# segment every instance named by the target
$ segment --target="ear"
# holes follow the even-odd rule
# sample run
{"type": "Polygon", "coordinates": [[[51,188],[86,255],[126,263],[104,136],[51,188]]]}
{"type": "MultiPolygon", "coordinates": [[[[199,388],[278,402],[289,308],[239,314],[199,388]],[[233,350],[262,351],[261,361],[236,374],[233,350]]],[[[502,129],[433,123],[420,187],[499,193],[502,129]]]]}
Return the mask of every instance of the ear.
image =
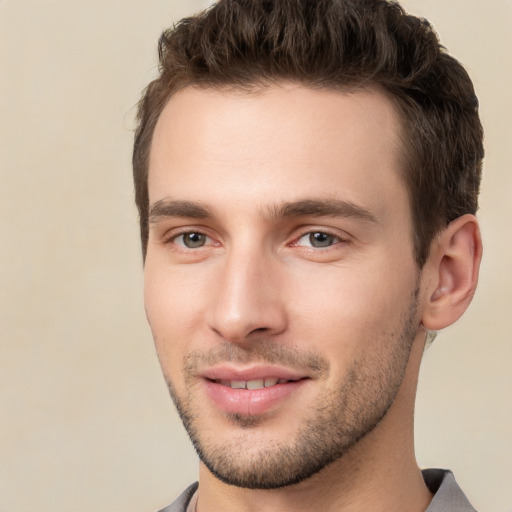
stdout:
{"type": "Polygon", "coordinates": [[[432,244],[429,256],[424,268],[425,301],[423,309],[422,322],[425,328],[432,330],[439,330],[452,324],[463,314],[471,302],[477,285],[479,268],[482,254],[482,243],[477,219],[472,215],[467,214],[454,220],[436,238],[432,244]]]}

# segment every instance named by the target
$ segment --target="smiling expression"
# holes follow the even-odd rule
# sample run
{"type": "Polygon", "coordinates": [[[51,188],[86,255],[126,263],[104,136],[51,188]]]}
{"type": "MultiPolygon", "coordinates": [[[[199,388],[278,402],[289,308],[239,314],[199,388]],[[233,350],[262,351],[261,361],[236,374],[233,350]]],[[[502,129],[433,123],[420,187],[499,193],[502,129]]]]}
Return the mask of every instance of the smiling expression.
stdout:
{"type": "Polygon", "coordinates": [[[379,424],[400,390],[420,321],[418,309],[419,273],[413,257],[411,216],[408,195],[400,176],[399,118],[388,98],[373,90],[348,94],[284,84],[249,93],[187,88],[173,96],[160,117],[153,138],[149,170],[150,232],[145,267],[145,303],[160,362],[172,395],[201,459],[215,476],[226,482],[245,487],[272,488],[299,482],[341,457],[379,424]]]}

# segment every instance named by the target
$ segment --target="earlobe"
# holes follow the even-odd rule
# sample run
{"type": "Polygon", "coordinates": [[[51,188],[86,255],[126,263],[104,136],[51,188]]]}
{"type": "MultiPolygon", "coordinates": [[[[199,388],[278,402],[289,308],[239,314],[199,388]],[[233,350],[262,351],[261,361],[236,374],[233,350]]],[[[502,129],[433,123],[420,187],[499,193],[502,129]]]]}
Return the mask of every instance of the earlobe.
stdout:
{"type": "Polygon", "coordinates": [[[479,268],[482,254],[482,246],[478,221],[473,215],[467,214],[452,221],[433,242],[428,260],[424,268],[428,275],[425,280],[426,286],[422,322],[427,329],[434,330],[439,330],[452,324],[462,315],[469,305],[473,297],[477,285],[479,268]]]}

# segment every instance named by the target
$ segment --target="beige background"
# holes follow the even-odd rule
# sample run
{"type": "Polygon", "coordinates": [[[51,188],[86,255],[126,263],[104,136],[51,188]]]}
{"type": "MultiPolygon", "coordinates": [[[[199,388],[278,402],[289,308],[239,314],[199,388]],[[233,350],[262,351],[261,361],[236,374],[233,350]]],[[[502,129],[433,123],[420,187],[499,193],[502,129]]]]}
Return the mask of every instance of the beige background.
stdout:
{"type": "MultiPolygon", "coordinates": [[[[0,0],[0,315],[0,512],[29,512],[153,511],[167,503],[195,477],[197,461],[167,396],[143,313],[141,263],[130,168],[134,108],[141,90],[155,73],[156,42],[161,30],[184,15],[206,5],[207,1],[138,0],[0,0]]],[[[480,96],[487,151],[480,215],[486,248],[478,294],[465,319],[441,335],[424,359],[417,411],[417,448],[420,465],[451,467],[473,502],[483,512],[512,511],[512,371],[511,314],[512,296],[512,197],[512,135],[511,0],[410,0],[403,3],[411,12],[426,16],[433,22],[447,47],[466,65],[474,78],[480,96]]]]}

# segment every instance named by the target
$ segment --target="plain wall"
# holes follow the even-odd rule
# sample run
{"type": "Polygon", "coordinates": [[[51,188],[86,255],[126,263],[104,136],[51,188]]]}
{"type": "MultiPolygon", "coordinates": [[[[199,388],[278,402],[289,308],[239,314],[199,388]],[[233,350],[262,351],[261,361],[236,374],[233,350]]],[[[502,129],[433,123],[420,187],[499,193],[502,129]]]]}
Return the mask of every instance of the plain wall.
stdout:
{"type": "MultiPolygon", "coordinates": [[[[130,165],[135,107],[142,89],[155,74],[157,40],[161,31],[183,16],[207,5],[207,1],[137,0],[0,0],[0,511],[77,512],[103,511],[118,512],[153,511],[169,502],[196,477],[197,460],[168,397],[145,320],[142,299],[142,269],[130,165]]],[[[510,395],[512,390],[510,323],[512,300],[512,174],[509,169],[512,158],[512,61],[512,0],[410,0],[403,3],[407,10],[430,18],[448,49],[465,64],[476,84],[486,136],[486,156],[480,214],[485,247],[480,286],[471,308],[458,324],[442,333],[424,357],[417,407],[417,449],[420,466],[451,467],[471,500],[482,512],[512,511],[512,416],[510,395]]]]}

